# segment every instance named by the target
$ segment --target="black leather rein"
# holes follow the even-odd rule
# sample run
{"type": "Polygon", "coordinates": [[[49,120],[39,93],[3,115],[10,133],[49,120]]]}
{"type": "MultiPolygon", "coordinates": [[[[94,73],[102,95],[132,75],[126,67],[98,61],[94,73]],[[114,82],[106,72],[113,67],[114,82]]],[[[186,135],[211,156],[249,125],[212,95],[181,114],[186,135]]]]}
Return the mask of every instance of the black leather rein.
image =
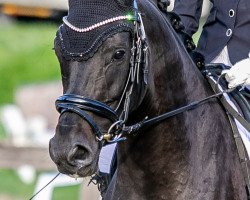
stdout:
{"type": "Polygon", "coordinates": [[[185,106],[178,108],[174,110],[152,118],[148,119],[147,117],[142,121],[135,124],[131,126],[127,126],[119,118],[115,111],[108,106],[101,102],[76,95],[70,94],[66,94],[60,97],[56,101],[56,108],[61,114],[65,112],[72,112],[77,114],[87,121],[92,128],[95,134],[98,141],[104,141],[109,143],[118,142],[126,139],[128,135],[134,134],[141,131],[158,124],[164,121],[169,118],[177,115],[186,111],[194,109],[203,104],[211,100],[212,99],[217,98],[226,93],[229,93],[233,90],[226,90],[207,97],[198,101],[195,101],[185,106]],[[109,133],[102,133],[98,127],[98,126],[94,121],[86,112],[92,112],[96,114],[109,119],[113,124],[108,132],[109,133]]]}
{"type": "Polygon", "coordinates": [[[130,126],[124,126],[121,131],[123,132],[123,135],[129,135],[134,134],[137,132],[141,131],[158,124],[166,120],[171,117],[173,117],[184,112],[194,109],[203,104],[208,102],[212,99],[218,98],[224,94],[232,92],[235,89],[229,89],[222,91],[210,96],[204,98],[200,100],[192,102],[189,104],[171,111],[167,112],[163,114],[149,119],[146,116],[145,120],[142,121],[137,123],[137,124],[130,126]]]}

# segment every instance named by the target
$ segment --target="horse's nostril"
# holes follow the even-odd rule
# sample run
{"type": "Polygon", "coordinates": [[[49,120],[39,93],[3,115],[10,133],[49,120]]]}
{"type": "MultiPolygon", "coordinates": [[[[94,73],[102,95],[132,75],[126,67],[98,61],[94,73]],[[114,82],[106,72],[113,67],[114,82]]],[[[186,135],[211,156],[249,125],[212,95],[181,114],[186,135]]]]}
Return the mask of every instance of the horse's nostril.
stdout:
{"type": "Polygon", "coordinates": [[[87,157],[89,153],[89,151],[84,147],[80,145],[76,145],[69,153],[68,157],[68,161],[73,164],[73,163],[75,164],[76,163],[80,163],[84,162],[84,161],[87,157]]]}
{"type": "Polygon", "coordinates": [[[78,146],[78,149],[75,154],[74,157],[75,160],[84,160],[82,159],[86,158],[88,152],[87,149],[81,146],[78,146]]]}

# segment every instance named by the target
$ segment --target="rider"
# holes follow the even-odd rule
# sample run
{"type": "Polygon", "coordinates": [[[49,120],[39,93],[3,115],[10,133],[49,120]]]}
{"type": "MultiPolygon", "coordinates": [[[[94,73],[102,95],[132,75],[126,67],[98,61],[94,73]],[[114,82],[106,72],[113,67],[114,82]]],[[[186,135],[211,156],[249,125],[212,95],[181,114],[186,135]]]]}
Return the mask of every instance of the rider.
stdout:
{"type": "MultiPolygon", "coordinates": [[[[250,28],[250,0],[230,0],[225,3],[223,1],[215,0],[210,0],[212,3],[210,13],[204,26],[197,47],[197,51],[204,55],[206,63],[224,63],[224,64],[233,67],[227,73],[226,77],[229,82],[229,87],[231,88],[241,84],[250,84],[250,58],[249,60],[250,42],[249,34],[250,28]],[[244,62],[238,62],[243,59],[245,59],[244,62]],[[243,67],[247,65],[249,67],[243,67]]],[[[203,0],[175,0],[174,8],[173,11],[179,15],[185,27],[185,32],[191,36],[198,30],[199,22],[201,15],[203,0]]]]}
{"type": "MultiPolygon", "coordinates": [[[[212,4],[209,15],[205,23],[202,28],[203,28],[198,44],[197,49],[200,53],[204,55],[206,64],[217,61],[223,61],[223,63],[229,66],[233,65],[237,62],[247,57],[250,50],[250,39],[249,35],[250,25],[250,16],[249,12],[250,6],[250,2],[247,0],[230,0],[225,4],[220,1],[216,0],[211,0],[212,4]]],[[[202,8],[203,0],[175,0],[174,9],[172,10],[180,16],[181,20],[185,27],[185,32],[191,36],[198,30],[201,13],[202,8]]]]}
{"type": "MultiPolygon", "coordinates": [[[[250,40],[249,36],[250,26],[250,0],[228,0],[225,4],[223,1],[215,0],[210,0],[212,4],[209,15],[204,26],[200,37],[198,43],[196,51],[204,55],[205,61],[206,64],[213,63],[222,63],[231,67],[229,70],[224,70],[226,80],[228,81],[228,87],[233,88],[240,85],[243,86],[250,85],[250,40]]],[[[203,0],[175,0],[175,3],[173,11],[180,16],[182,22],[185,28],[185,32],[191,37],[197,31],[201,14],[203,0]]],[[[250,133],[236,120],[237,127],[247,150],[249,157],[250,155],[250,133]]],[[[228,102],[233,106],[232,102],[226,97],[228,102]]]]}

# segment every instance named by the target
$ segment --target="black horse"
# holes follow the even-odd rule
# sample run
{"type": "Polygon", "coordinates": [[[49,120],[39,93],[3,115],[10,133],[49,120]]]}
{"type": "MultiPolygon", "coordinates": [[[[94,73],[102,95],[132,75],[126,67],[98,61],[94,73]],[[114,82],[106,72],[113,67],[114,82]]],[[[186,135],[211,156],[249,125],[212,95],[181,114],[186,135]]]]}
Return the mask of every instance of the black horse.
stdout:
{"type": "Polygon", "coordinates": [[[236,148],[229,122],[223,109],[216,98],[192,110],[184,112],[152,126],[140,129],[141,122],[166,112],[213,94],[208,83],[195,66],[177,35],[165,17],[158,9],[155,1],[145,0],[140,0],[138,11],[136,1],[128,0],[69,0],[69,15],[64,20],[64,25],[60,27],[55,42],[55,50],[61,66],[64,95],[57,100],[57,108],[61,113],[55,135],[50,142],[50,152],[52,160],[56,163],[59,171],[65,174],[84,177],[89,176],[96,172],[99,153],[102,145],[111,142],[123,141],[118,143],[117,169],[104,199],[122,200],[197,199],[208,200],[230,199],[241,200],[246,199],[244,181],[236,148]],[[131,14],[121,13],[122,18],[117,19],[107,7],[119,6],[120,12],[127,11],[131,14]],[[89,40],[85,41],[90,47],[85,51],[81,37],[86,38],[85,34],[90,34],[89,40]],[[83,12],[79,19],[78,14],[90,4],[94,8],[83,12]],[[88,16],[93,17],[87,26],[85,20],[89,21],[88,16]],[[97,6],[103,4],[103,9],[97,6]],[[95,11],[97,16],[91,16],[95,11]],[[96,23],[104,21],[101,25],[96,23]],[[78,50],[74,45],[79,46],[78,50]],[[139,126],[129,126],[135,124],[139,126]]]}

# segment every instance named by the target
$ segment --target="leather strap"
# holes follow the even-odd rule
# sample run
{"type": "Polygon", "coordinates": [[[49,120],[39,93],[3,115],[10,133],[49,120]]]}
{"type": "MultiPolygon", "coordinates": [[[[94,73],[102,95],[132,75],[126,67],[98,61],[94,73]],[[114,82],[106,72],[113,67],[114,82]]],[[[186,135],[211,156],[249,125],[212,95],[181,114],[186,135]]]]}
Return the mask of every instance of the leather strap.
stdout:
{"type": "Polygon", "coordinates": [[[238,129],[235,121],[232,115],[230,114],[228,114],[228,116],[232,129],[234,135],[233,135],[235,140],[236,146],[238,153],[242,170],[244,178],[246,185],[247,194],[248,200],[250,199],[250,193],[249,195],[250,187],[250,170],[248,166],[249,160],[247,153],[238,129]]]}
{"type": "MultiPolygon", "coordinates": [[[[245,120],[235,109],[231,106],[225,98],[224,96],[221,96],[220,100],[223,105],[228,113],[229,113],[235,118],[244,126],[246,130],[250,132],[250,123],[245,120]]],[[[217,85],[214,81],[210,76],[207,76],[207,79],[215,93],[217,93],[221,91],[217,86],[217,85]]]]}
{"type": "Polygon", "coordinates": [[[77,114],[83,118],[85,120],[86,120],[93,130],[95,134],[98,139],[101,138],[102,138],[102,133],[98,126],[90,116],[84,111],[80,109],[79,108],[72,105],[69,105],[61,104],[59,105],[61,110],[60,109],[60,114],[62,114],[66,112],[72,112],[77,114]]]}
{"type": "MultiPolygon", "coordinates": [[[[227,112],[226,112],[228,116],[232,129],[235,142],[242,170],[246,186],[247,198],[249,200],[250,200],[250,193],[249,195],[250,187],[250,170],[248,165],[249,161],[249,158],[247,153],[243,142],[236,124],[235,119],[237,119],[244,127],[249,133],[250,131],[250,124],[229,104],[224,95],[222,95],[220,99],[221,102],[227,112]]],[[[214,81],[210,76],[207,76],[208,81],[210,84],[215,93],[216,93],[221,90],[217,87],[217,85],[214,81]]]]}
{"type": "Polygon", "coordinates": [[[62,105],[71,105],[81,110],[89,111],[97,114],[107,118],[114,122],[118,120],[118,117],[115,111],[113,111],[110,107],[103,103],[99,101],[95,100],[80,96],[80,95],[69,94],[65,94],[62,96],[58,97],[58,98],[56,101],[56,108],[60,113],[60,109],[63,108],[62,105]]]}

